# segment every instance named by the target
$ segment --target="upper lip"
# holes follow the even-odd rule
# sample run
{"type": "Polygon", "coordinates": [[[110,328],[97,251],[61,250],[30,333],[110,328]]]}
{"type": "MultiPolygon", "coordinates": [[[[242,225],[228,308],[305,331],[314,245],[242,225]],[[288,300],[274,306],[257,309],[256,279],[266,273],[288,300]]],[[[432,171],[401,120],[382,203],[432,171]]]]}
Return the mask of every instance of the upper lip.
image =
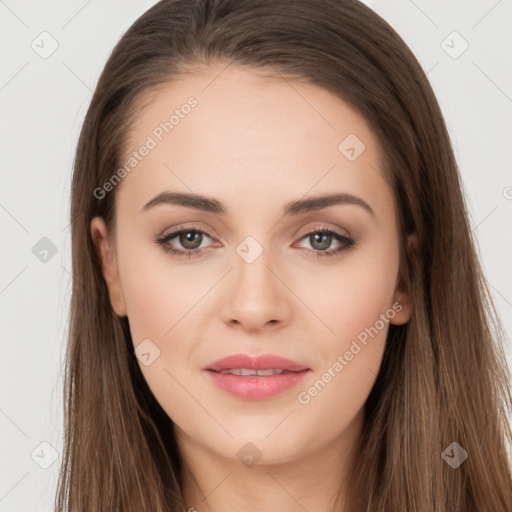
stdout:
{"type": "Polygon", "coordinates": [[[218,360],[204,367],[203,370],[208,370],[219,371],[233,369],[241,369],[241,368],[258,370],[275,369],[279,369],[296,372],[301,371],[308,370],[309,368],[289,359],[279,356],[271,354],[266,354],[256,357],[245,354],[234,354],[218,360]]]}

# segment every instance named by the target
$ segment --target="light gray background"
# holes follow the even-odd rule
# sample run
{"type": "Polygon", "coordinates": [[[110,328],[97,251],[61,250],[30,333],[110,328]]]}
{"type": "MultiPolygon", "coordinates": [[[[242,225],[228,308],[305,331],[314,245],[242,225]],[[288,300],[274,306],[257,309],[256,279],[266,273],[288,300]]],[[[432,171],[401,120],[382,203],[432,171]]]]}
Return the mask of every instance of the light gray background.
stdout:
{"type": "MultiPolygon", "coordinates": [[[[1,258],[0,275],[1,348],[0,365],[0,512],[51,511],[62,442],[61,380],[70,293],[70,240],[68,210],[72,161],[79,130],[94,87],[107,56],[120,36],[154,1],[53,0],[45,2],[17,0],[0,0],[0,104],[1,114],[0,155],[1,184],[0,193],[1,258]],[[51,240],[58,252],[48,254],[45,263],[32,250],[43,236],[51,240]],[[53,43],[59,47],[47,57],[53,43]]],[[[512,177],[510,159],[512,127],[512,0],[449,1],[376,0],[366,2],[392,25],[408,43],[429,76],[444,113],[451,134],[470,207],[471,220],[493,296],[509,337],[512,330],[512,274],[510,260],[512,244],[512,177]]],[[[507,355],[512,361],[512,349],[508,340],[507,355]]]]}

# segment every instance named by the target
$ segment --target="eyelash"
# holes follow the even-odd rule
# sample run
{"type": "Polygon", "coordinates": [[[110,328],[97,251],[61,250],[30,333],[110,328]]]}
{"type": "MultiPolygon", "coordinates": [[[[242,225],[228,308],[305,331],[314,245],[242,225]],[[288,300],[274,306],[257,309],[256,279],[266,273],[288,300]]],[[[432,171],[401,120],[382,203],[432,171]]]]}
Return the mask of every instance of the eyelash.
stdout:
{"type": "MultiPolygon", "coordinates": [[[[180,227],[180,228],[170,233],[156,238],[155,242],[159,244],[165,252],[181,257],[189,258],[198,255],[203,252],[206,248],[190,250],[184,250],[176,249],[167,244],[169,241],[183,233],[197,233],[205,235],[212,239],[206,232],[195,228],[180,227]]],[[[309,250],[314,253],[314,257],[331,257],[350,249],[356,244],[355,240],[332,229],[328,228],[316,228],[303,235],[301,240],[315,234],[325,234],[333,237],[342,244],[337,249],[325,251],[309,250]]]]}

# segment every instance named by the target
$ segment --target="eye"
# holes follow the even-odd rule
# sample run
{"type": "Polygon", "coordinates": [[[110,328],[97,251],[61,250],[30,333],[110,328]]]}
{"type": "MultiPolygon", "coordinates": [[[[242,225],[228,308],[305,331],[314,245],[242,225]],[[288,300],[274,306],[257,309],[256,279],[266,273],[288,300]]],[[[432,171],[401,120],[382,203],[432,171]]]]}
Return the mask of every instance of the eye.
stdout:
{"type": "MultiPolygon", "coordinates": [[[[177,256],[190,258],[198,255],[207,249],[208,245],[202,246],[205,239],[213,240],[205,231],[195,228],[180,226],[179,228],[169,233],[156,238],[155,242],[162,246],[164,251],[177,256]],[[182,249],[176,247],[179,243],[182,249]]],[[[355,240],[330,228],[317,228],[303,235],[300,240],[307,239],[310,243],[310,251],[314,257],[318,257],[333,256],[341,252],[349,249],[355,245],[355,240]],[[334,249],[327,250],[332,244],[334,239],[340,245],[334,249]]]]}
{"type": "Polygon", "coordinates": [[[355,240],[348,236],[329,228],[318,228],[309,232],[300,239],[303,240],[308,240],[312,249],[314,257],[334,256],[341,252],[349,249],[355,245],[355,240]],[[332,245],[333,239],[340,245],[336,249],[326,250],[332,245]]]}
{"type": "Polygon", "coordinates": [[[181,228],[157,238],[156,242],[161,245],[164,251],[178,256],[191,257],[203,252],[204,247],[200,247],[205,238],[211,239],[211,237],[204,231],[194,228],[179,227],[181,228]],[[175,244],[180,244],[183,249],[176,248],[175,244]],[[176,242],[172,243],[170,242],[176,238],[176,242]]]}

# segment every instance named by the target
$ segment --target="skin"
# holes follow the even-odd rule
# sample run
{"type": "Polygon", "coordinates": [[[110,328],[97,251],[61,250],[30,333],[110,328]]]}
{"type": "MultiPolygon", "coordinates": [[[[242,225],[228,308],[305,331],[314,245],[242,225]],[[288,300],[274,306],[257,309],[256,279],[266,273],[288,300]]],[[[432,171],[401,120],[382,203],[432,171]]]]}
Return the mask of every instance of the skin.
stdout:
{"type": "MultiPolygon", "coordinates": [[[[161,353],[150,365],[138,364],[154,395],[176,425],[176,437],[187,468],[184,493],[187,505],[200,511],[334,510],[334,498],[340,486],[343,495],[344,470],[359,439],[363,422],[363,408],[381,364],[389,323],[384,326],[308,404],[299,403],[297,395],[318,380],[364,331],[397,303],[402,307],[389,322],[398,325],[408,321],[411,315],[410,292],[398,281],[399,249],[396,206],[392,190],[381,175],[381,150],[367,123],[341,99],[315,85],[265,77],[256,71],[231,65],[208,68],[185,76],[161,89],[139,114],[126,147],[134,151],[169,113],[194,96],[199,103],[116,187],[116,234],[108,233],[102,218],[93,218],[90,231],[103,263],[103,273],[116,315],[128,315],[134,348],[148,337],[161,353]],[[241,352],[255,356],[268,353],[282,355],[313,370],[299,386],[266,400],[246,400],[234,397],[213,385],[201,368],[219,358],[241,352]],[[354,194],[369,204],[375,213],[375,219],[363,208],[352,204],[337,205],[295,216],[282,216],[285,203],[336,191],[354,194]],[[168,254],[153,240],[183,223],[206,232],[200,244],[202,254],[188,258],[168,254]],[[222,215],[164,203],[141,213],[144,204],[163,191],[195,192],[218,199],[228,211],[222,215]],[[322,247],[306,232],[327,227],[354,238],[356,245],[331,257],[313,257],[322,247]],[[355,134],[367,147],[355,161],[349,161],[337,148],[348,134],[355,134]],[[250,264],[235,251],[246,236],[252,236],[264,251],[250,264]],[[257,447],[262,456],[252,468],[241,462],[237,453],[248,441],[257,447]]],[[[177,237],[167,244],[187,250],[177,237]]],[[[342,245],[334,237],[327,251],[342,245]]]]}

